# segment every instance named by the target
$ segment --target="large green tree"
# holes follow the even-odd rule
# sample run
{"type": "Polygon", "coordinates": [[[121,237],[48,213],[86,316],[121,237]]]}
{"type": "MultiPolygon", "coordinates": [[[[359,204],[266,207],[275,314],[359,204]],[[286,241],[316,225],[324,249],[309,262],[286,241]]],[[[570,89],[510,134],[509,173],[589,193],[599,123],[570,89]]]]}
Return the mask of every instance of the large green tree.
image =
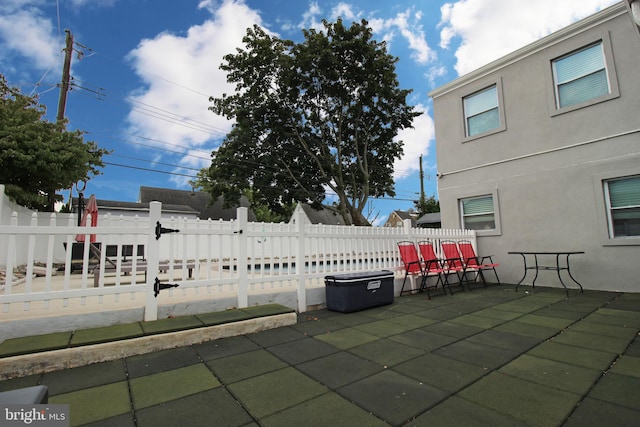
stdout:
{"type": "Polygon", "coordinates": [[[19,90],[8,85],[4,76],[0,75],[0,183],[5,185],[5,191],[7,195],[21,205],[42,211],[53,211],[56,201],[62,200],[62,195],[56,195],[56,191],[69,188],[79,180],[85,180],[100,173],[98,168],[103,167],[102,155],[107,154],[107,150],[101,149],[93,142],[84,140],[82,131],[65,131],[65,123],[55,123],[42,120],[46,109],[39,104],[37,98],[21,94],[19,90]]]}
{"type": "Polygon", "coordinates": [[[235,124],[219,149],[212,152],[212,166],[203,174],[214,198],[223,194],[228,201],[237,200],[244,189],[251,188],[254,201],[270,206],[276,213],[297,200],[319,207],[327,193],[336,194],[338,209],[347,224],[362,225],[368,223],[363,213],[369,198],[394,195],[393,164],[403,153],[402,142],[395,139],[399,130],[410,127],[414,118],[420,114],[405,102],[410,90],[400,89],[395,70],[398,59],[388,54],[384,42],[376,42],[366,20],[346,26],[339,20],[333,24],[323,20],[324,31],[303,30],[304,41],[297,43],[272,36],[257,26],[248,29],[243,41],[246,46],[225,57],[221,69],[227,72],[227,80],[235,85],[235,93],[211,99],[213,112],[235,120],[235,124]]]}

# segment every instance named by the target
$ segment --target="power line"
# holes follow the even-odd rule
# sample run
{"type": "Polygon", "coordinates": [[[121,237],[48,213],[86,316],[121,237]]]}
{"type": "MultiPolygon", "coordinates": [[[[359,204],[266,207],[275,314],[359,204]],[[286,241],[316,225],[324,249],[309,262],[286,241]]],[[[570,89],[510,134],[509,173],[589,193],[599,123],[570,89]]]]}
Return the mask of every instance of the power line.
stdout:
{"type": "Polygon", "coordinates": [[[108,165],[126,168],[143,171],[159,173],[176,176],[181,176],[196,179],[198,176],[184,174],[176,172],[164,171],[146,168],[138,167],[116,163],[108,162],[103,162],[103,164],[108,165]]]}
{"type": "Polygon", "coordinates": [[[115,154],[110,154],[110,156],[124,158],[138,161],[147,162],[153,165],[160,165],[167,166],[184,169],[189,170],[199,171],[203,168],[195,168],[181,165],[177,165],[168,163],[160,162],[152,160],[123,155],[115,154]]]}

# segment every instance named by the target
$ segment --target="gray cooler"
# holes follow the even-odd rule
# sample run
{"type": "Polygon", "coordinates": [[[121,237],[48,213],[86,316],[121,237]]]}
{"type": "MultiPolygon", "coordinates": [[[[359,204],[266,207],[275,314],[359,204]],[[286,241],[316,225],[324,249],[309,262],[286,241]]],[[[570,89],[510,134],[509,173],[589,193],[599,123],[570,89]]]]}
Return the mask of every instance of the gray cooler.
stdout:
{"type": "Polygon", "coordinates": [[[385,270],[381,271],[352,273],[327,276],[325,278],[326,302],[328,310],[343,312],[351,312],[393,303],[394,299],[394,274],[392,271],[385,270]]]}

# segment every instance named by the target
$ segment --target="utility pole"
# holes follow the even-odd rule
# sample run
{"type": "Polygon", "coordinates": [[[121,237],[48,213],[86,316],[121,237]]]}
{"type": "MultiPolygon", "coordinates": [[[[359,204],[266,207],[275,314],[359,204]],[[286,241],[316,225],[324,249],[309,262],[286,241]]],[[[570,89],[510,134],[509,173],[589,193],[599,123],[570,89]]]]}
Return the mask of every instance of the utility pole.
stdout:
{"type": "Polygon", "coordinates": [[[62,78],[60,86],[60,93],[57,116],[56,118],[57,122],[62,122],[64,118],[67,96],[69,89],[71,60],[73,52],[73,36],[70,31],[71,30],[65,29],[66,37],[65,58],[63,67],[62,78]]]}
{"type": "Polygon", "coordinates": [[[420,166],[419,164],[420,172],[420,185],[421,189],[420,194],[420,201],[422,202],[426,199],[424,189],[424,176],[423,167],[422,156],[421,154],[419,158],[420,166]]]}

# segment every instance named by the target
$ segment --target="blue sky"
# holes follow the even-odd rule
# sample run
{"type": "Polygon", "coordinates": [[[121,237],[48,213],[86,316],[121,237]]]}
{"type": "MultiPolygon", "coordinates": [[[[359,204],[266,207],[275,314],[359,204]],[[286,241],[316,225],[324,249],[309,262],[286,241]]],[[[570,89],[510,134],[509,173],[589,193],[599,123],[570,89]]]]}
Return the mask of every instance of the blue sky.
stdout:
{"type": "Polygon", "coordinates": [[[399,134],[405,145],[405,156],[395,163],[396,197],[373,200],[369,212],[382,224],[393,209],[410,209],[420,190],[419,157],[423,156],[425,194],[437,194],[435,139],[429,94],[431,90],[614,3],[616,0],[425,0],[419,1],[397,0],[308,1],[295,0],[2,0],[0,7],[0,71],[12,86],[19,86],[25,94],[36,94],[47,109],[47,120],[56,120],[66,28],[73,34],[76,53],[72,61],[72,89],[68,97],[66,112],[70,128],[88,131],[87,138],[112,151],[102,174],[88,182],[85,195],[95,194],[99,199],[137,201],[140,186],[192,189],[186,182],[209,163],[210,153],[218,147],[232,123],[208,111],[209,97],[233,91],[219,67],[224,55],[235,51],[248,27],[257,24],[280,37],[300,41],[302,28],[320,28],[322,19],[351,21],[368,20],[377,41],[387,40],[389,53],[400,58],[396,68],[401,88],[414,90],[407,102],[425,113],[414,121],[414,127],[399,134]]]}

